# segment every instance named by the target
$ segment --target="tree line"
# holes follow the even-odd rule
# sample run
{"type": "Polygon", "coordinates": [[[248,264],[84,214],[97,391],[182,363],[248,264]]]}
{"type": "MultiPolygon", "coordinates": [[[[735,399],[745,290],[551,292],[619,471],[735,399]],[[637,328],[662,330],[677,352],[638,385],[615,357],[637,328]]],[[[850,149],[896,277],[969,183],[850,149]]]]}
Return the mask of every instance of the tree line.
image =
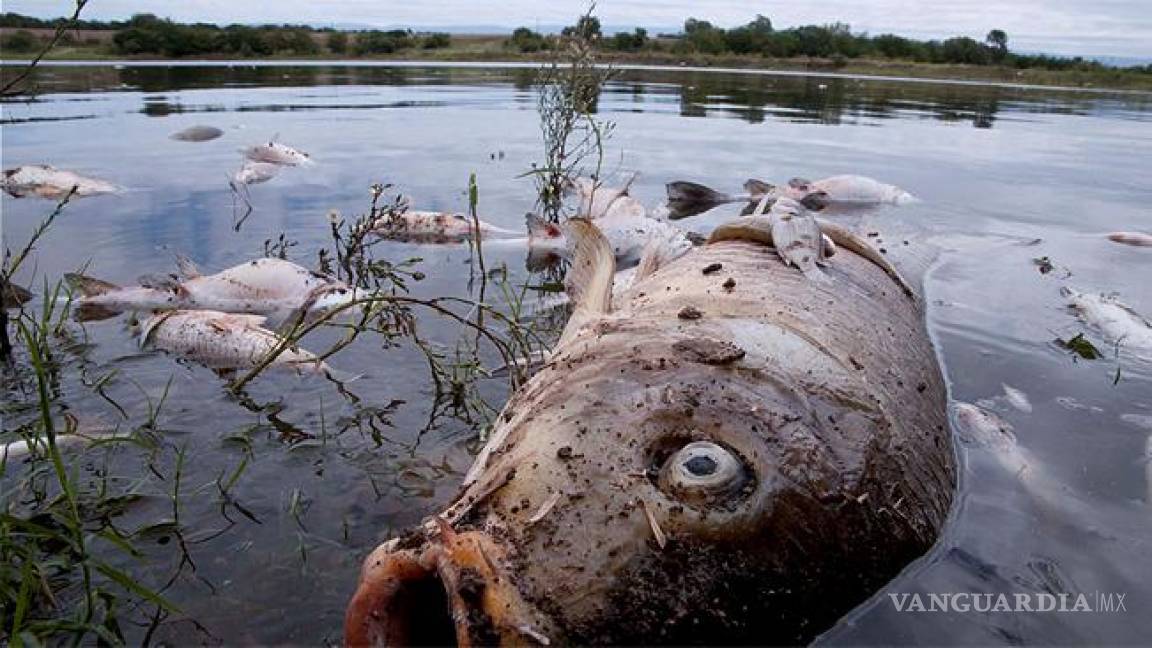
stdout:
{"type": "MultiPolygon", "coordinates": [[[[417,34],[411,30],[368,30],[352,32],[313,28],[305,25],[234,25],[221,26],[208,23],[182,24],[150,14],[138,14],[126,21],[78,21],[76,29],[113,30],[112,47],[117,54],[132,55],[150,54],[176,58],[201,55],[224,55],[240,57],[254,57],[274,55],[314,55],[328,52],[340,55],[388,54],[408,49],[436,49],[450,47],[452,38],[446,33],[417,34]]],[[[63,19],[43,20],[6,12],[0,18],[0,27],[18,29],[5,35],[3,49],[10,51],[29,51],[36,48],[39,40],[30,32],[20,30],[54,28],[63,19]]]]}
{"type": "MultiPolygon", "coordinates": [[[[1056,70],[1102,70],[1108,67],[1099,62],[1082,58],[1020,53],[1010,51],[1008,34],[1000,29],[991,29],[982,42],[970,37],[962,36],[940,40],[918,40],[891,34],[872,36],[865,33],[853,33],[848,24],[805,25],[786,29],[775,29],[769,17],[758,15],[747,24],[728,29],[717,26],[708,21],[692,18],[686,19],[681,32],[651,38],[644,29],[607,35],[602,33],[600,21],[594,16],[584,16],[576,24],[566,28],[561,36],[576,35],[598,42],[602,50],[622,52],[663,52],[675,55],[749,55],[770,58],[816,58],[844,64],[853,59],[887,59],[926,63],[989,65],[1056,70]]],[[[514,31],[507,45],[523,53],[553,48],[558,40],[522,27],[514,31]]],[[[1152,65],[1130,68],[1152,74],[1152,65]]]]}

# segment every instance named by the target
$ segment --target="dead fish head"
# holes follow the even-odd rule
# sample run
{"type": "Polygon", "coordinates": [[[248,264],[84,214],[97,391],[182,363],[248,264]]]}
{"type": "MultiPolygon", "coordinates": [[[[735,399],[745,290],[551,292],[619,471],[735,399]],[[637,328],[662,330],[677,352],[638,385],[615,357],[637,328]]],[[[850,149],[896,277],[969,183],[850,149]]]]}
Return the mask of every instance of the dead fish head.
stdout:
{"type": "MultiPolygon", "coordinates": [[[[358,600],[367,589],[393,589],[402,568],[424,580],[421,586],[448,597],[458,643],[478,631],[511,643],[532,643],[538,633],[552,642],[586,644],[732,642],[768,636],[795,643],[822,612],[817,593],[795,585],[805,582],[825,584],[856,575],[842,555],[850,542],[833,531],[832,515],[856,516],[856,488],[842,474],[865,474],[864,457],[845,449],[842,439],[867,437],[889,423],[877,408],[852,394],[850,376],[824,378],[825,387],[809,389],[741,347],[735,336],[670,336],[621,323],[599,328],[597,343],[560,357],[511,402],[493,435],[492,452],[480,460],[461,498],[441,515],[492,559],[482,581],[487,596],[474,605],[455,601],[455,583],[444,574],[467,567],[465,556],[441,550],[437,539],[409,537],[410,549],[392,548],[365,564],[397,564],[383,579],[367,565],[358,600]],[[830,512],[828,501],[840,502],[847,510],[830,512]],[[435,579],[447,595],[426,584],[435,579]],[[463,617],[481,626],[459,625],[463,617]]],[[[348,628],[360,624],[429,628],[430,620],[411,621],[412,609],[368,605],[350,612],[348,628]]]]}

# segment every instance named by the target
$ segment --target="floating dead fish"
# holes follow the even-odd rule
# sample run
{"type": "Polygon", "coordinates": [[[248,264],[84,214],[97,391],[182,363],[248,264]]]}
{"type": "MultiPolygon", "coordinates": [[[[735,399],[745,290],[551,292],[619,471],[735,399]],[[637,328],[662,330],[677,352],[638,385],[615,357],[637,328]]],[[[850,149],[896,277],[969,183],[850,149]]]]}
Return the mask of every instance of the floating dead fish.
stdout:
{"type": "Polygon", "coordinates": [[[1114,232],[1107,235],[1108,239],[1114,242],[1132,246],[1145,247],[1152,247],[1152,234],[1140,232],[1114,232]]]}
{"type": "MultiPolygon", "coordinates": [[[[372,232],[385,239],[404,242],[437,244],[460,243],[473,239],[475,224],[470,216],[458,213],[404,210],[405,211],[380,217],[372,226],[372,232]]],[[[522,233],[498,227],[482,220],[478,222],[481,239],[492,238],[524,238],[522,233]]]]}
{"type": "Polygon", "coordinates": [[[381,546],[366,559],[344,623],[346,645],[436,643],[521,645],[527,640],[520,629],[528,626],[555,645],[805,643],[867,598],[934,545],[950,509],[955,479],[944,386],[918,302],[905,298],[887,271],[849,250],[840,250],[829,283],[813,284],[759,241],[734,237],[706,244],[643,275],[620,297],[613,299],[614,250],[589,220],[573,219],[565,225],[574,253],[568,276],[575,310],[550,360],[507,404],[454,503],[417,530],[381,546]],[[689,306],[702,314],[689,322],[676,315],[689,306]],[[720,289],[727,277],[736,279],[737,290],[720,289]]]}
{"type": "Polygon", "coordinates": [[[145,285],[121,286],[77,274],[66,274],[67,281],[81,296],[76,303],[80,319],[98,319],[126,311],[169,310],[207,310],[268,315],[284,318],[299,309],[305,309],[309,315],[316,315],[348,304],[358,298],[358,292],[342,282],[309,270],[289,261],[273,258],[262,258],[240,264],[211,275],[202,276],[192,262],[180,259],[181,278],[165,277],[146,280],[145,285]]]}
{"type": "Polygon", "coordinates": [[[1005,401],[1014,408],[1025,413],[1031,413],[1033,408],[1026,394],[1022,391],[1002,383],[1005,401]]]}
{"type": "Polygon", "coordinates": [[[1152,323],[1114,296],[1083,293],[1065,286],[1060,291],[1080,319],[1103,335],[1112,344],[1118,345],[1123,349],[1133,350],[1141,355],[1152,354],[1152,323]]]}
{"type": "MultiPolygon", "coordinates": [[[[113,430],[108,431],[86,431],[82,433],[64,434],[56,434],[55,442],[58,449],[63,451],[117,438],[128,438],[129,434],[120,434],[113,430]]],[[[0,444],[0,465],[9,462],[23,459],[33,453],[28,440],[22,439],[17,441],[0,444]]],[[[40,454],[48,453],[48,441],[44,437],[33,441],[40,454]]]]}
{"type": "Polygon", "coordinates": [[[1152,415],[1136,414],[1130,413],[1120,415],[1120,420],[1126,423],[1141,429],[1149,431],[1152,431],[1152,415]]]}
{"type": "MultiPolygon", "coordinates": [[[[688,232],[668,222],[652,218],[643,204],[628,194],[628,188],[598,187],[588,178],[579,178],[574,181],[575,191],[579,197],[578,216],[591,219],[609,242],[618,261],[635,263],[648,245],[655,243],[666,258],[678,256],[692,248],[693,244],[688,232]]],[[[537,253],[547,250],[563,253],[569,246],[561,226],[550,223],[535,215],[529,213],[526,218],[530,248],[537,253]]]]}
{"type": "Polygon", "coordinates": [[[3,178],[0,183],[4,191],[14,197],[35,196],[52,199],[61,199],[75,188],[74,196],[81,197],[122,192],[122,187],[104,181],[84,176],[71,171],[57,169],[49,165],[26,165],[3,171],[3,178]]]}
{"type": "Polygon", "coordinates": [[[239,170],[238,170],[231,176],[231,180],[234,186],[244,186],[266,182],[274,178],[282,169],[282,165],[264,162],[260,162],[246,161],[239,170]]]}
{"type": "Polygon", "coordinates": [[[255,162],[261,162],[287,166],[297,166],[311,164],[312,160],[309,155],[290,146],[273,141],[267,143],[248,147],[243,151],[246,158],[255,162]]]}
{"type": "Polygon", "coordinates": [[[184,129],[172,134],[170,138],[177,141],[194,142],[200,142],[209,141],[221,137],[224,132],[218,128],[209,126],[195,125],[184,129]]]}
{"type": "Polygon", "coordinates": [[[817,210],[832,206],[848,207],[865,207],[885,204],[904,205],[917,202],[916,198],[902,189],[863,176],[851,175],[839,175],[816,181],[794,178],[784,185],[775,185],[758,180],[750,179],[744,183],[744,193],[727,194],[697,183],[682,181],[669,183],[666,187],[669,207],[679,219],[701,213],[722,204],[737,202],[745,202],[754,205],[766,197],[772,200],[784,197],[799,201],[808,209],[817,210]]]}
{"type": "MultiPolygon", "coordinates": [[[[245,370],[254,368],[283,343],[285,338],[262,326],[266,318],[258,315],[231,313],[207,310],[173,310],[154,314],[142,323],[140,330],[140,347],[146,349],[156,349],[219,371],[245,370]]],[[[292,369],[301,374],[332,374],[330,367],[307,350],[294,346],[286,347],[268,367],[292,369]]]]}

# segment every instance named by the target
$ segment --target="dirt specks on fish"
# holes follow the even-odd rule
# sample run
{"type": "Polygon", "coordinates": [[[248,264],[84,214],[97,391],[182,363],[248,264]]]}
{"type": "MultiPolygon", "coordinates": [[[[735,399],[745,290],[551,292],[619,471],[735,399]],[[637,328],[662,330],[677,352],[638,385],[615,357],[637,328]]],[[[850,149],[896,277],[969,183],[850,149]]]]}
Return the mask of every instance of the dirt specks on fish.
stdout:
{"type": "Polygon", "coordinates": [[[689,305],[682,308],[677,315],[679,319],[691,321],[698,320],[703,317],[703,312],[697,308],[689,305]]]}
{"type": "Polygon", "coordinates": [[[745,350],[729,342],[703,337],[696,337],[677,341],[673,345],[673,350],[690,361],[703,364],[719,366],[734,363],[744,358],[746,354],[745,350]]]}

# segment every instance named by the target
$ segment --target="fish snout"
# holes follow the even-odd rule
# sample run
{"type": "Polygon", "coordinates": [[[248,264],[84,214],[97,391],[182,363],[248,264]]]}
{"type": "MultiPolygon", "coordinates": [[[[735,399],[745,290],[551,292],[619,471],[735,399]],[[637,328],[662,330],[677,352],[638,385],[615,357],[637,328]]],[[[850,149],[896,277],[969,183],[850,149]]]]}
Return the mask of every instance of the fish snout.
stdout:
{"type": "Polygon", "coordinates": [[[381,545],[368,556],[363,564],[358,588],[346,609],[344,639],[347,646],[456,645],[462,647],[500,645],[550,644],[548,621],[522,598],[514,583],[507,552],[491,535],[478,531],[456,532],[441,518],[435,518],[436,535],[413,547],[411,538],[391,540],[381,545]]]}

